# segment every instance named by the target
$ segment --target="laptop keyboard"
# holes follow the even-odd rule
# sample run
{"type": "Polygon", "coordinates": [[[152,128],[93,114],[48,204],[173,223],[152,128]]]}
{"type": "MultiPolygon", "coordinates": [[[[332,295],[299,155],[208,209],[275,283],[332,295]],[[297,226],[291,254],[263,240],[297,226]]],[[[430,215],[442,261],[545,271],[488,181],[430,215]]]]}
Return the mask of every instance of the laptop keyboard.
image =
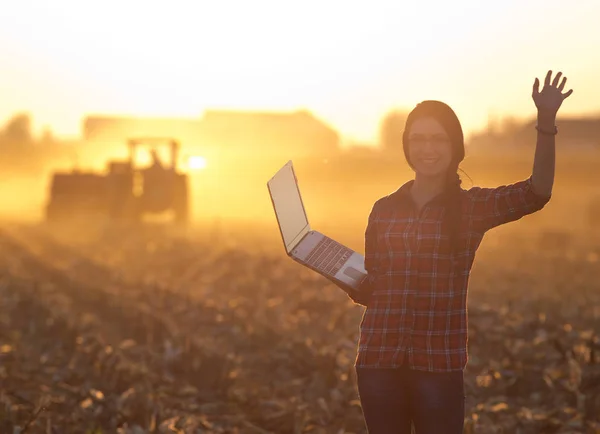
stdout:
{"type": "Polygon", "coordinates": [[[306,260],[308,264],[325,273],[332,276],[336,274],[354,251],[344,246],[329,238],[324,237],[315,247],[310,253],[306,260]]]}

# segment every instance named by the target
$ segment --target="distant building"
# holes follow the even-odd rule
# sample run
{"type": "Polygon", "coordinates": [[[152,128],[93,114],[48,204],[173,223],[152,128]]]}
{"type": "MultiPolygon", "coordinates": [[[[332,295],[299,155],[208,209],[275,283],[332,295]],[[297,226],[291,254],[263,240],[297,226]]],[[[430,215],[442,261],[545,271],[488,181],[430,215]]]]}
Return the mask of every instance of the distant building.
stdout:
{"type": "MultiPolygon", "coordinates": [[[[517,148],[522,149],[533,148],[536,143],[537,134],[536,127],[537,122],[535,119],[523,123],[506,132],[495,132],[485,131],[471,136],[468,141],[469,150],[473,152],[482,151],[486,152],[491,151],[499,151],[517,148]]],[[[583,117],[581,118],[559,118],[557,122],[560,140],[566,150],[572,149],[583,150],[600,150],[600,118],[583,117]]]]}
{"type": "Polygon", "coordinates": [[[265,112],[208,110],[202,118],[204,137],[207,143],[228,149],[237,149],[242,152],[249,151],[263,151],[273,155],[283,153],[291,156],[310,155],[328,155],[338,151],[340,140],[337,132],[307,111],[285,112],[265,112]]]}
{"type": "MultiPolygon", "coordinates": [[[[557,123],[561,143],[570,148],[583,149],[581,148],[600,150],[600,118],[559,118],[557,123]]],[[[530,146],[535,145],[537,135],[536,126],[537,122],[534,120],[527,123],[519,130],[515,134],[513,140],[516,146],[530,146]]]]}
{"type": "Polygon", "coordinates": [[[83,138],[87,141],[124,141],[131,137],[140,136],[158,136],[175,137],[182,141],[193,140],[201,135],[201,123],[199,119],[155,118],[122,117],[116,116],[89,116],[84,119],[82,127],[83,138]]]}
{"type": "Polygon", "coordinates": [[[174,137],[180,140],[184,148],[192,149],[209,147],[215,149],[231,151],[241,154],[251,153],[284,154],[293,157],[309,155],[329,155],[338,151],[340,139],[337,132],[307,111],[283,112],[208,110],[202,118],[192,119],[147,118],[96,116],[87,117],[83,123],[83,137],[88,142],[107,141],[123,141],[132,136],[161,136],[174,137]]]}

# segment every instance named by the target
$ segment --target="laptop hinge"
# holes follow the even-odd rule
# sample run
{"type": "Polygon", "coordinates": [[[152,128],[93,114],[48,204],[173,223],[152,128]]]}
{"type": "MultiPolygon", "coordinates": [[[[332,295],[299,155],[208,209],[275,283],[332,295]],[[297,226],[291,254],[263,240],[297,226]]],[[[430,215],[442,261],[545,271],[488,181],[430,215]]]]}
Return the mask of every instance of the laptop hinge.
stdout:
{"type": "Polygon", "coordinates": [[[311,230],[310,226],[308,223],[292,241],[289,246],[286,246],[289,255],[292,251],[302,240],[311,230]]]}

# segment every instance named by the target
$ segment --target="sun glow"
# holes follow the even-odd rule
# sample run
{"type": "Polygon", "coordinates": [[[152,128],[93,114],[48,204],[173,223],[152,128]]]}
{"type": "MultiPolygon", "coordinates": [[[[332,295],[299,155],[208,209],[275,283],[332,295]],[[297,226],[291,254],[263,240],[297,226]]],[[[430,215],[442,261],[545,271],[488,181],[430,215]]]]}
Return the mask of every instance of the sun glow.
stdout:
{"type": "Polygon", "coordinates": [[[201,170],[206,168],[207,167],[207,163],[206,158],[205,158],[201,156],[190,156],[188,159],[188,165],[189,169],[194,170],[201,170]]]}

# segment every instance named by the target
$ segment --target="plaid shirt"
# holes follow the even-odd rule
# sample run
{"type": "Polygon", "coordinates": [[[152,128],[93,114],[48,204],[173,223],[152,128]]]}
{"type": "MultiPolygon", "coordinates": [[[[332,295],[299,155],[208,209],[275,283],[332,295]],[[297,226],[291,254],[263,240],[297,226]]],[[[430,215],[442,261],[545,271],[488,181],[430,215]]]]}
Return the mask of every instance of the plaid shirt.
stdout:
{"type": "Polygon", "coordinates": [[[467,311],[467,287],[475,253],[486,231],[505,223],[517,220],[543,208],[550,198],[538,196],[532,189],[531,177],[523,181],[495,188],[473,188],[461,191],[461,219],[458,240],[460,244],[455,253],[450,253],[449,237],[441,229],[445,209],[441,194],[424,206],[418,216],[409,192],[412,181],[407,182],[395,192],[378,200],[371,210],[365,235],[365,267],[369,275],[357,294],[350,296],[355,302],[367,306],[360,325],[359,347],[355,365],[359,367],[382,368],[400,367],[405,361],[412,369],[443,372],[464,369],[468,360],[467,351],[468,328],[467,311]]]}

